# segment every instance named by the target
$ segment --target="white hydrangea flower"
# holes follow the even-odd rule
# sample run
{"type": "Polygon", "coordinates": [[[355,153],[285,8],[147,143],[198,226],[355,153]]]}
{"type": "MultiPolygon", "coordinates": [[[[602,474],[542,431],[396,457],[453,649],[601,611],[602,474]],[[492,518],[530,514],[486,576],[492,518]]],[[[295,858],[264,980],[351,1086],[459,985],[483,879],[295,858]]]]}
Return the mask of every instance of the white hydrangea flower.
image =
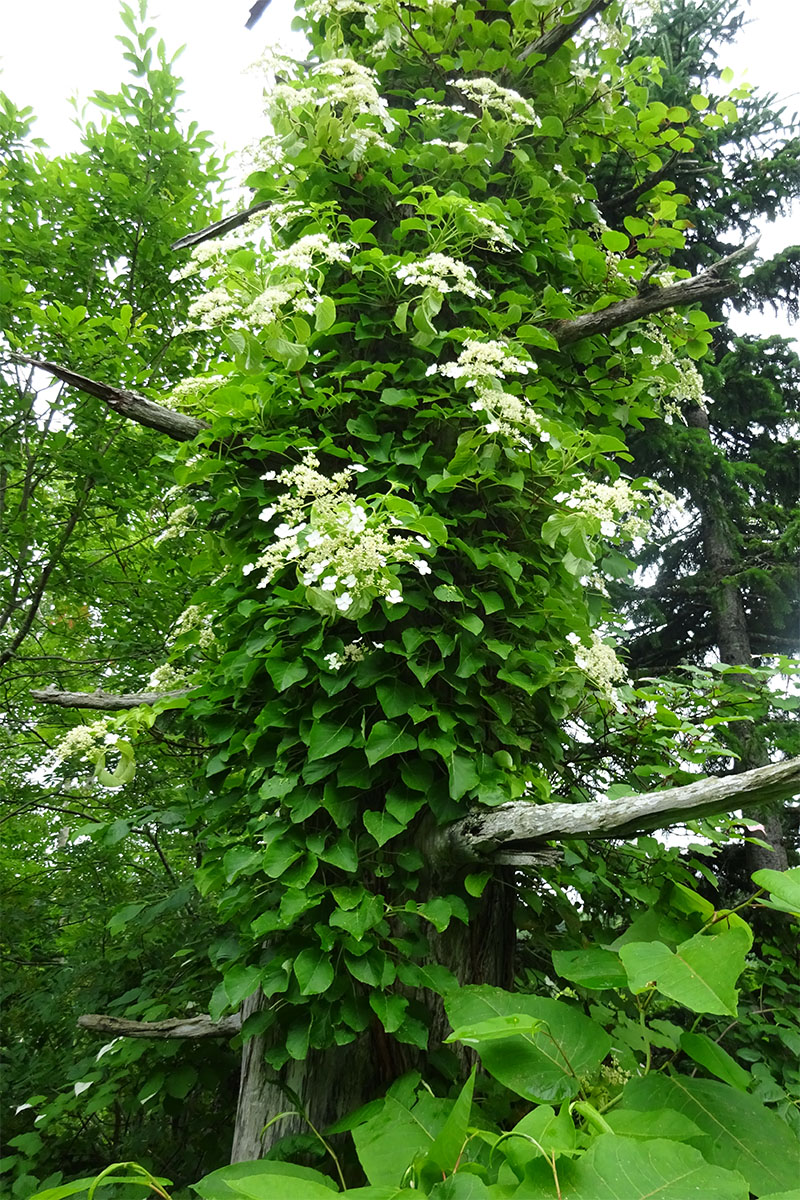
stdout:
{"type": "Polygon", "coordinates": [[[350,259],[350,251],[354,249],[354,244],[350,242],[340,243],[334,242],[325,232],[305,235],[286,248],[274,251],[271,265],[273,269],[290,269],[299,273],[307,273],[319,261],[326,263],[348,263],[350,259]]]}
{"type": "Polygon", "coordinates": [[[549,442],[550,434],[542,428],[541,420],[533,408],[523,398],[494,387],[479,384],[476,389],[478,398],[469,405],[474,412],[482,411],[490,418],[484,428],[490,433],[499,432],[512,439],[529,452],[532,448],[532,443],[529,435],[541,442],[549,442]]]}
{"type": "Polygon", "coordinates": [[[620,478],[612,484],[604,484],[587,478],[576,491],[570,494],[563,493],[555,497],[557,502],[563,502],[567,508],[580,512],[583,516],[599,520],[603,535],[609,537],[623,537],[627,540],[645,537],[649,532],[651,511],[654,498],[660,504],[667,506],[677,503],[674,497],[652,481],[648,486],[648,490],[633,490],[626,479],[620,478]]]}
{"type": "Polygon", "coordinates": [[[589,646],[582,643],[580,649],[576,649],[575,658],[576,664],[609,700],[616,700],[615,684],[627,678],[625,668],[618,658],[613,648],[606,643],[593,630],[589,646]]]}
{"type": "MultiPolygon", "coordinates": [[[[87,725],[78,725],[71,728],[52,752],[53,760],[57,765],[71,758],[84,757],[94,764],[99,761],[110,734],[109,726],[106,721],[100,720],[87,725]]],[[[116,737],[111,734],[111,745],[116,741],[116,737]]]]}
{"type": "Polygon", "coordinates": [[[679,377],[677,383],[665,378],[659,374],[654,384],[655,391],[665,414],[669,417],[677,416],[680,420],[685,421],[684,411],[686,407],[706,410],[709,400],[705,393],[704,384],[701,373],[690,358],[678,356],[664,333],[655,324],[648,324],[645,330],[647,338],[656,342],[660,348],[657,354],[651,358],[651,365],[669,365],[675,369],[679,377]]]}
{"type": "Polygon", "coordinates": [[[154,546],[173,538],[180,537],[193,528],[197,517],[197,511],[193,505],[185,505],[173,510],[169,517],[166,528],[154,538],[154,546]]]}
{"type": "Polygon", "coordinates": [[[239,309],[239,305],[224,286],[217,286],[204,293],[192,302],[188,310],[188,316],[189,320],[185,328],[189,331],[207,330],[224,323],[228,321],[236,315],[239,309]]]}
{"type": "Polygon", "coordinates": [[[440,253],[434,253],[414,262],[399,264],[393,268],[393,272],[400,281],[406,284],[432,288],[443,295],[453,291],[458,291],[471,298],[490,298],[490,293],[477,285],[477,276],[475,270],[467,264],[440,253]]]}
{"type": "Polygon", "coordinates": [[[536,369],[536,364],[529,360],[524,360],[511,353],[508,343],[500,340],[483,341],[468,338],[463,341],[463,349],[455,361],[429,367],[427,371],[429,375],[436,374],[455,379],[464,379],[468,386],[477,386],[479,382],[494,378],[504,378],[508,373],[527,374],[536,369]]]}
{"type": "Polygon", "coordinates": [[[485,77],[477,79],[455,79],[452,84],[472,102],[483,109],[511,122],[536,127],[541,123],[532,105],[516,91],[501,86],[491,79],[485,77]]]}
{"type": "Polygon", "coordinates": [[[183,687],[188,682],[186,673],[168,662],[155,668],[151,673],[148,680],[148,686],[157,691],[168,691],[183,687]]]}
{"type": "Polygon", "coordinates": [[[207,650],[214,646],[217,640],[213,631],[211,615],[198,605],[190,605],[181,613],[172,626],[168,644],[172,644],[180,635],[192,631],[197,631],[199,648],[207,650]]]}
{"type": "Polygon", "coordinates": [[[284,518],[273,531],[275,539],[253,565],[266,573],[257,586],[267,586],[277,571],[294,561],[303,584],[329,596],[339,612],[346,613],[361,600],[383,595],[388,599],[395,593],[401,598],[392,566],[413,561],[419,554],[414,538],[395,535],[393,517],[353,497],[347,490],[356,471],[354,464],[329,477],[319,472],[319,462],[313,452],[307,452],[300,465],[280,473],[277,480],[286,490],[276,497],[270,508],[284,518]]]}
{"type": "Polygon", "coordinates": [[[270,106],[283,107],[289,112],[310,105],[317,107],[327,104],[341,110],[343,116],[351,118],[361,115],[377,116],[386,130],[396,125],[388,113],[388,103],[378,92],[378,77],[372,69],[350,58],[338,58],[325,61],[315,66],[313,71],[296,87],[286,84],[278,84],[268,96],[270,106]]]}

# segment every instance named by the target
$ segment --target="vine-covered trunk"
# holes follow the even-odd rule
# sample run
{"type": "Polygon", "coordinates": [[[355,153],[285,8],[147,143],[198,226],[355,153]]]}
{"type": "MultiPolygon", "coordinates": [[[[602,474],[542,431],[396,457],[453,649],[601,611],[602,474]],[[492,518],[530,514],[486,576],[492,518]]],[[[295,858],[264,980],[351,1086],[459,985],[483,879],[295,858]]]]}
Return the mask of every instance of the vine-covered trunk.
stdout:
{"type": "MultiPolygon", "coordinates": [[[[377,1020],[357,1042],[323,1051],[312,1051],[305,1061],[291,1061],[278,1073],[264,1061],[271,1034],[253,1036],[243,1045],[239,1094],[231,1155],[231,1162],[249,1161],[264,1157],[280,1138],[311,1132],[310,1123],[320,1132],[364,1103],[383,1094],[394,1079],[421,1062],[420,1053],[388,1036],[377,1020]]],[[[430,961],[448,967],[460,984],[485,983],[509,989],[513,984],[515,935],[513,878],[510,870],[499,872],[487,888],[469,925],[453,921],[445,932],[432,935],[430,961]]],[[[440,1047],[451,1031],[441,1001],[429,992],[418,992],[416,998],[426,1004],[430,1029],[429,1051],[440,1047]]],[[[258,991],[243,1004],[243,1019],[258,1011],[265,1001],[258,991]]],[[[466,1063],[472,1055],[460,1045],[456,1050],[466,1063]]]]}

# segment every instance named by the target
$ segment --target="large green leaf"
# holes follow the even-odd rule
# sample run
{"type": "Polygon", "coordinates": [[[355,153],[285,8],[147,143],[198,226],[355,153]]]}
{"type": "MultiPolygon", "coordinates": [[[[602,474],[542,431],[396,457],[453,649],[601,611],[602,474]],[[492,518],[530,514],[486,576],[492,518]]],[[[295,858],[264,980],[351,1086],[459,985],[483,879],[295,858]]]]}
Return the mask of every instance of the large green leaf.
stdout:
{"type": "Polygon", "coordinates": [[[441,1100],[423,1092],[418,1099],[410,1106],[391,1096],[386,1097],[382,1110],[353,1131],[353,1138],[360,1163],[371,1184],[398,1184],[418,1153],[430,1150],[452,1107],[452,1101],[441,1100]]]}
{"type": "Polygon", "coordinates": [[[774,1113],[749,1095],[719,1082],[675,1076],[669,1077],[651,1075],[644,1078],[631,1080],[625,1087],[622,1103],[624,1107],[645,1111],[661,1107],[669,1108],[684,1114],[702,1130],[704,1135],[697,1143],[708,1162],[740,1171],[755,1194],[789,1189],[796,1184],[800,1162],[800,1143],[791,1129],[774,1113]]]}
{"type": "MultiPolygon", "coordinates": [[[[233,1186],[238,1183],[254,1187],[272,1188],[273,1197],[279,1182],[275,1177],[280,1177],[280,1184],[289,1177],[325,1186],[329,1191],[337,1191],[335,1183],[311,1168],[288,1163],[255,1160],[234,1163],[223,1167],[209,1174],[190,1188],[204,1200],[232,1200],[241,1193],[233,1186]]],[[[269,1191],[264,1191],[263,1195],[270,1196],[269,1191]]]]}
{"type": "Polygon", "coordinates": [[[597,947],[586,949],[571,951],[556,951],[552,953],[553,966],[559,975],[589,989],[619,988],[627,985],[627,976],[617,953],[597,947]]]}
{"type": "Polygon", "coordinates": [[[406,752],[416,748],[416,738],[403,727],[392,721],[378,721],[371,730],[366,744],[365,751],[370,767],[388,757],[406,752]]]}
{"type": "Polygon", "coordinates": [[[543,1023],[530,1035],[511,1034],[476,1044],[484,1068],[500,1082],[524,1098],[538,1102],[559,1101],[572,1098],[578,1094],[583,1079],[596,1070],[611,1049],[611,1040],[604,1030],[575,1008],[560,1001],[512,993],[484,985],[463,987],[446,998],[445,1007],[456,1039],[460,1030],[496,1018],[523,1015],[543,1023]]]}
{"type": "Polygon", "coordinates": [[[329,756],[350,745],[354,738],[354,730],[346,723],[339,724],[327,721],[318,721],[312,725],[307,742],[309,760],[314,760],[329,756]]]}
{"type": "Polygon", "coordinates": [[[633,942],[620,947],[619,954],[628,974],[629,985],[634,992],[642,991],[654,983],[658,991],[698,1013],[713,1013],[734,1016],[737,1011],[738,993],[734,985],[744,968],[745,958],[752,943],[752,933],[740,923],[729,927],[722,926],[718,932],[699,934],[680,944],[674,952],[661,942],[633,942]]]}
{"type": "Polygon", "coordinates": [[[786,911],[800,915],[800,866],[784,871],[777,871],[769,869],[763,869],[755,872],[752,877],[756,885],[769,891],[771,899],[786,911]]]}
{"type": "MultiPolygon", "coordinates": [[[[562,1196],[571,1200],[688,1200],[749,1200],[748,1188],[744,1178],[735,1171],[709,1164],[698,1150],[684,1144],[662,1139],[643,1141],[605,1133],[596,1139],[581,1159],[558,1167],[562,1196]]],[[[535,1193],[527,1193],[523,1182],[516,1194],[520,1200],[534,1200],[535,1193]]]]}

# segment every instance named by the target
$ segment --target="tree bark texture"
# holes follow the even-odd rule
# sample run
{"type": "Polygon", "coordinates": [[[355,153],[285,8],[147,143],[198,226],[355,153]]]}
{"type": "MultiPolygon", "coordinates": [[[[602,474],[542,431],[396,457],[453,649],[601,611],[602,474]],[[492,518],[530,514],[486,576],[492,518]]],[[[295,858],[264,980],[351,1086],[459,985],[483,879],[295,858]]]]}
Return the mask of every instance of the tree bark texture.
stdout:
{"type": "Polygon", "coordinates": [[[666,287],[652,287],[637,296],[615,302],[600,310],[553,322],[548,328],[561,346],[569,345],[581,339],[603,333],[666,309],[682,307],[703,301],[724,299],[733,295],[739,290],[739,283],[724,276],[731,270],[749,260],[755,253],[757,242],[752,242],[720,260],[707,270],[666,287]]]}
{"type": "Polygon", "coordinates": [[[273,201],[266,201],[255,204],[243,211],[221,219],[209,225],[198,231],[185,235],[171,244],[170,249],[175,251],[196,246],[209,239],[221,236],[243,225],[254,215],[271,207],[273,201]]]}
{"type": "Polygon", "coordinates": [[[518,61],[524,61],[534,55],[543,55],[547,58],[554,53],[580,30],[590,19],[609,7],[611,0],[591,0],[588,6],[572,21],[557,24],[523,50],[518,56],[518,61]]]}
{"type": "Polygon", "coordinates": [[[12,359],[48,373],[61,381],[101,400],[121,416],[180,441],[191,441],[208,426],[206,422],[164,407],[146,398],[121,388],[90,379],[58,364],[25,356],[14,354],[12,359]]]}
{"type": "Polygon", "coordinates": [[[737,774],[700,780],[696,783],[660,792],[578,804],[555,803],[539,805],[523,801],[510,802],[493,809],[476,810],[469,816],[429,834],[424,850],[434,863],[491,863],[495,854],[510,847],[535,845],[538,841],[574,838],[602,839],[621,838],[667,826],[685,819],[734,809],[747,805],[778,801],[800,793],[800,757],[737,774]]]}
{"type": "Polygon", "coordinates": [[[180,1038],[185,1039],[230,1038],[240,1031],[242,1019],[238,1013],[214,1022],[209,1015],[203,1014],[190,1018],[172,1018],[159,1021],[138,1021],[101,1014],[83,1014],[76,1019],[79,1026],[92,1032],[107,1033],[119,1037],[147,1038],[159,1040],[180,1038]]]}
{"type": "Polygon", "coordinates": [[[80,708],[107,711],[114,711],[137,708],[141,705],[154,705],[163,700],[188,696],[193,689],[189,688],[166,692],[146,692],[114,694],[98,690],[92,693],[64,692],[53,687],[44,689],[32,689],[30,693],[33,699],[41,703],[51,704],[67,708],[80,708]]]}

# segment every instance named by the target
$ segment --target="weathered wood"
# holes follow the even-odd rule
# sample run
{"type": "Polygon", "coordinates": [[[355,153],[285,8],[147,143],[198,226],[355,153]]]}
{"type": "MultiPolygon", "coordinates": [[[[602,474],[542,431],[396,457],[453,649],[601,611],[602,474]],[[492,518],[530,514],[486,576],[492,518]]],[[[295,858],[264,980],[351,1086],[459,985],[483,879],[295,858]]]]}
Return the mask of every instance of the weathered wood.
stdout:
{"type": "Polygon", "coordinates": [[[800,757],[737,774],[718,778],[706,778],[692,784],[659,792],[578,804],[555,803],[539,805],[524,801],[509,802],[494,809],[477,810],[451,825],[425,832],[424,853],[432,864],[493,863],[498,855],[505,862],[510,851],[534,848],[539,841],[571,838],[602,839],[622,838],[666,827],[685,820],[794,796],[800,792],[800,757]]]}
{"type": "Polygon", "coordinates": [[[606,332],[665,309],[683,307],[702,301],[729,297],[739,290],[738,281],[726,277],[731,270],[752,258],[756,251],[757,241],[753,241],[721,259],[706,271],[666,287],[655,287],[639,295],[613,303],[600,310],[585,313],[573,318],[553,322],[547,327],[562,347],[587,337],[606,332]]]}
{"type": "Polygon", "coordinates": [[[190,441],[209,426],[206,422],[182,413],[169,409],[133,392],[88,378],[56,363],[27,356],[14,354],[9,356],[15,361],[26,364],[51,375],[65,383],[101,400],[120,415],[141,425],[165,434],[175,440],[190,441]]]}
{"type": "Polygon", "coordinates": [[[190,695],[193,689],[187,688],[165,692],[149,692],[113,694],[99,690],[92,693],[84,693],[60,691],[51,686],[51,688],[31,690],[30,694],[35,701],[70,708],[81,708],[111,711],[136,708],[142,705],[153,705],[162,700],[190,695]]]}
{"type": "Polygon", "coordinates": [[[524,61],[533,55],[537,54],[549,57],[577,33],[584,24],[594,16],[600,13],[610,5],[611,0],[591,0],[590,4],[575,18],[569,22],[562,22],[554,26],[534,42],[528,45],[518,56],[518,61],[524,61]]]}
{"type": "Polygon", "coordinates": [[[196,232],[185,235],[171,244],[170,249],[174,251],[185,248],[193,247],[209,239],[221,236],[244,224],[254,215],[267,209],[273,204],[271,200],[258,203],[243,211],[221,219],[196,232]]]}
{"type": "Polygon", "coordinates": [[[174,1018],[157,1021],[138,1021],[101,1014],[83,1014],[76,1019],[79,1026],[89,1031],[123,1037],[158,1039],[185,1039],[230,1038],[238,1034],[242,1023],[241,1014],[237,1013],[214,1022],[207,1013],[191,1018],[174,1018]]]}
{"type": "Polygon", "coordinates": [[[257,0],[251,7],[248,19],[244,27],[249,30],[253,28],[269,5],[272,0],[257,0]]]}

